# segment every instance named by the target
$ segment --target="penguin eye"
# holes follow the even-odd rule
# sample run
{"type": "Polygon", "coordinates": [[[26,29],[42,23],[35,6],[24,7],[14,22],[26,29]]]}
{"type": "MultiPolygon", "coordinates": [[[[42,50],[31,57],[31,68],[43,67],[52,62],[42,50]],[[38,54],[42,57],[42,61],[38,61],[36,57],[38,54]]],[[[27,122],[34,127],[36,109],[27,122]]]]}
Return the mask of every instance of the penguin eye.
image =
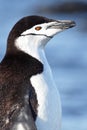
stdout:
{"type": "Polygon", "coordinates": [[[40,30],[43,28],[41,26],[37,26],[36,28],[35,26],[35,30],[39,31],[40,30]]]}

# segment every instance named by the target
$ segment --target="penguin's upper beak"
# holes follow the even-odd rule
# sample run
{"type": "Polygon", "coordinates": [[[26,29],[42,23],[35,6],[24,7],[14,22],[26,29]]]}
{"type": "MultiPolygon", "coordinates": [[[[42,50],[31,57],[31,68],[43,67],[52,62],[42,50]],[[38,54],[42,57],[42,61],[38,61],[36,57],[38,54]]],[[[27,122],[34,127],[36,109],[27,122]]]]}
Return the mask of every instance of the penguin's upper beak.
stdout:
{"type": "Polygon", "coordinates": [[[47,27],[50,29],[59,29],[63,30],[74,27],[76,25],[74,21],[66,20],[59,20],[57,21],[53,21],[55,22],[51,25],[47,27]]]}

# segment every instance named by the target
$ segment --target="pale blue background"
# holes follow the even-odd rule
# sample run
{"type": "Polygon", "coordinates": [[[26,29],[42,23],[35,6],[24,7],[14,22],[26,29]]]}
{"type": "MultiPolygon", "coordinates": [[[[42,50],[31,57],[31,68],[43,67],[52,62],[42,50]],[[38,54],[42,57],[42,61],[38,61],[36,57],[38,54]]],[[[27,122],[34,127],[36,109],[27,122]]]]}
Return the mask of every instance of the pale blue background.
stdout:
{"type": "MultiPolygon", "coordinates": [[[[53,38],[48,44],[46,48],[46,51],[47,57],[53,71],[54,78],[60,92],[62,105],[63,112],[62,123],[62,130],[87,130],[87,30],[84,32],[83,28],[87,27],[87,12],[85,13],[64,14],[56,14],[56,15],[44,13],[37,13],[36,11],[39,7],[48,6],[52,4],[63,2],[66,2],[66,0],[44,0],[43,1],[39,0],[30,0],[32,1],[26,0],[14,0],[16,1],[8,0],[0,0],[0,60],[2,59],[5,53],[6,46],[6,42],[9,32],[13,26],[18,20],[24,16],[29,15],[36,14],[45,16],[50,18],[59,19],[71,19],[75,21],[76,21],[77,27],[73,28],[61,33],[53,38]],[[86,19],[86,26],[84,26],[85,22],[86,19]]],[[[86,2],[87,2],[87,0],[82,0],[86,2]]],[[[69,0],[67,0],[67,1],[71,1],[69,0]]],[[[81,1],[79,0],[76,1],[81,1]]]]}

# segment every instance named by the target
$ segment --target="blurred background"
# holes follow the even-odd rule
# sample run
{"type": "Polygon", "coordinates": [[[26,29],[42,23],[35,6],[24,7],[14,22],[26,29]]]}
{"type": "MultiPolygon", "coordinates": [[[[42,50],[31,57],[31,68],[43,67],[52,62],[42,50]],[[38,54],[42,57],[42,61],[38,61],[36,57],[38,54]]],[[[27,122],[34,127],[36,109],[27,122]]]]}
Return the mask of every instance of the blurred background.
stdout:
{"type": "Polygon", "coordinates": [[[42,0],[44,1],[38,0],[31,0],[33,1],[25,0],[14,0],[16,1],[8,0],[9,1],[4,0],[0,0],[0,61],[1,61],[4,55],[6,50],[7,38],[10,31],[14,24],[21,18],[27,15],[41,15],[50,18],[64,20],[66,19],[73,20],[77,23],[76,27],[72,28],[61,33],[54,37],[48,44],[45,49],[48,60],[53,71],[53,73],[54,79],[58,87],[60,94],[61,98],[63,115],[62,118],[62,130],[87,130],[87,0],[42,0]]]}

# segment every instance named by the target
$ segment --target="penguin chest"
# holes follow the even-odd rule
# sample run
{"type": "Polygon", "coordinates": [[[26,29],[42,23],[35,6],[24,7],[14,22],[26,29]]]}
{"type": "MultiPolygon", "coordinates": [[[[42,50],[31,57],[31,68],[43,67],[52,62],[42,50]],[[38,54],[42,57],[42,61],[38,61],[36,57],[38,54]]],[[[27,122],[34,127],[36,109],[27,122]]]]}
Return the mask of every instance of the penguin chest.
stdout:
{"type": "Polygon", "coordinates": [[[31,83],[35,90],[37,96],[38,104],[38,112],[36,120],[36,125],[38,130],[60,130],[61,122],[61,110],[60,97],[57,89],[54,83],[53,82],[52,75],[51,77],[49,73],[48,72],[45,77],[45,74],[46,73],[41,73],[43,74],[39,74],[31,77],[31,83]]]}

